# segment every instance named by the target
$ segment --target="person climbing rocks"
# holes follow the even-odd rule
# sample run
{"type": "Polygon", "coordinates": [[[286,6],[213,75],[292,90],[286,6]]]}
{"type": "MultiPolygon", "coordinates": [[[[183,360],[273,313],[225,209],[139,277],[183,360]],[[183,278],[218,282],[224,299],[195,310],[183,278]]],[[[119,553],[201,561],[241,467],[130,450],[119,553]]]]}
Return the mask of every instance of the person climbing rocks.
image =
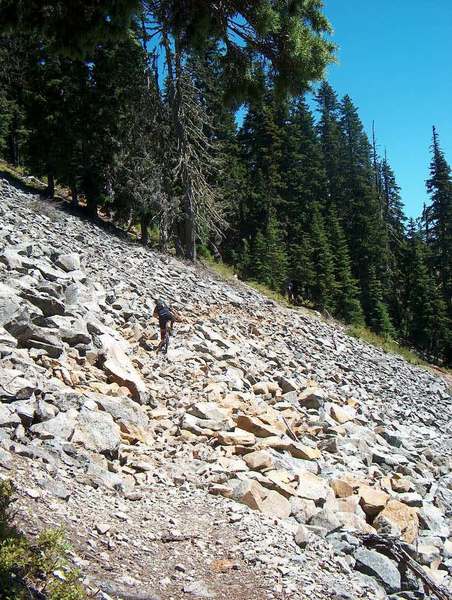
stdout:
{"type": "Polygon", "coordinates": [[[295,286],[294,281],[290,280],[288,280],[285,285],[283,291],[283,296],[287,296],[289,303],[295,304],[295,297],[294,290],[295,286]]]}
{"type": "Polygon", "coordinates": [[[162,351],[166,354],[168,349],[169,339],[169,333],[172,332],[174,323],[181,320],[176,313],[172,310],[160,299],[155,299],[155,306],[153,316],[157,318],[159,322],[160,332],[160,342],[156,348],[156,352],[162,351]]]}

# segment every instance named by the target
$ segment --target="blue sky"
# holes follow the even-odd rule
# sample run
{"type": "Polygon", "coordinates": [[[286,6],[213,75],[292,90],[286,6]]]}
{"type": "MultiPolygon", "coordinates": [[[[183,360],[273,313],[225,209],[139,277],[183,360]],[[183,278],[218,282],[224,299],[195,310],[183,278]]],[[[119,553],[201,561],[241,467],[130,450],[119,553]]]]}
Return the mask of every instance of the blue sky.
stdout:
{"type": "Polygon", "coordinates": [[[348,93],[358,107],[361,118],[369,133],[374,119],[380,151],[387,149],[388,157],[401,187],[407,215],[415,217],[419,215],[427,198],[425,186],[430,160],[431,128],[434,123],[439,133],[441,145],[450,164],[452,160],[452,0],[324,0],[326,13],[335,31],[333,39],[339,45],[338,64],[330,67],[327,78],[340,97],[348,93]]]}

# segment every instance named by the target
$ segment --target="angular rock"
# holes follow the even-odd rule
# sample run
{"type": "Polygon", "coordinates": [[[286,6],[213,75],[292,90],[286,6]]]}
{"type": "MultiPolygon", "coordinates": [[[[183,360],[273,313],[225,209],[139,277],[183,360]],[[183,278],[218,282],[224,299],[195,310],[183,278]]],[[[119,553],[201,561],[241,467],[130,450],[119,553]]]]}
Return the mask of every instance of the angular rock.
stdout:
{"type": "Polygon", "coordinates": [[[36,381],[25,378],[20,370],[4,368],[5,369],[0,369],[0,396],[9,399],[23,400],[31,397],[37,388],[36,381]]]}
{"type": "Polygon", "coordinates": [[[359,548],[355,553],[356,565],[356,569],[366,574],[376,578],[390,595],[401,590],[401,578],[396,562],[375,551],[363,548],[359,548]]]}
{"type": "Polygon", "coordinates": [[[382,491],[367,485],[361,485],[358,492],[360,499],[360,503],[365,513],[370,517],[374,517],[382,511],[390,498],[388,494],[382,491]]]}
{"type": "Polygon", "coordinates": [[[62,254],[57,257],[55,261],[55,264],[62,269],[67,272],[75,271],[80,269],[80,255],[73,253],[69,254],[62,254]]]}
{"type": "Polygon", "coordinates": [[[418,514],[421,527],[430,531],[431,533],[444,539],[450,536],[450,528],[441,510],[430,504],[425,504],[422,509],[420,509],[418,514]]]}
{"type": "Polygon", "coordinates": [[[107,334],[103,334],[100,338],[106,357],[103,368],[109,376],[111,380],[129,389],[134,400],[144,403],[146,399],[146,387],[142,379],[129,358],[125,353],[118,342],[112,337],[107,334]]]}
{"type": "Polygon", "coordinates": [[[0,282],[0,326],[4,326],[4,324],[13,320],[15,316],[19,313],[20,309],[20,304],[19,299],[14,289],[0,282]]]}
{"type": "Polygon", "coordinates": [[[116,454],[121,442],[120,429],[118,425],[114,422],[112,417],[109,413],[91,410],[83,408],[77,416],[75,423],[74,432],[70,441],[74,444],[80,444],[88,450],[103,454],[112,455],[116,454]]]}
{"type": "Polygon", "coordinates": [[[313,448],[309,446],[304,445],[298,442],[292,442],[288,448],[289,453],[295,458],[306,460],[317,460],[321,458],[321,453],[317,448],[313,448]]]}
{"type": "Polygon", "coordinates": [[[216,436],[220,444],[225,445],[236,445],[251,446],[255,444],[256,438],[252,433],[237,428],[233,431],[229,432],[218,432],[216,436]]]}
{"type": "Polygon", "coordinates": [[[237,427],[241,429],[249,432],[253,434],[257,437],[268,437],[277,435],[281,432],[276,428],[263,422],[262,420],[256,417],[252,417],[247,415],[239,415],[236,420],[237,427]]]}
{"type": "Polygon", "coordinates": [[[330,484],[337,498],[345,498],[353,495],[353,488],[347,481],[340,479],[333,479],[330,484]]]}
{"type": "Polygon", "coordinates": [[[9,407],[11,406],[5,405],[0,403],[0,427],[15,427],[21,423],[19,416],[9,407]]]}
{"type": "Polygon", "coordinates": [[[356,411],[352,408],[347,406],[341,406],[333,404],[331,406],[331,415],[335,421],[336,421],[340,424],[346,423],[354,419],[356,415],[356,411]]]}
{"type": "Polygon", "coordinates": [[[270,516],[283,519],[289,517],[291,512],[291,506],[289,501],[279,493],[275,491],[262,488],[261,495],[262,499],[260,508],[261,512],[270,516]]]}
{"type": "Polygon", "coordinates": [[[244,460],[250,469],[254,470],[258,470],[269,469],[273,467],[273,459],[270,453],[263,450],[259,451],[255,451],[245,455],[244,460]]]}
{"type": "Polygon", "coordinates": [[[56,298],[48,294],[32,291],[34,292],[22,292],[22,297],[30,302],[41,310],[44,317],[49,317],[57,315],[62,316],[65,312],[65,307],[63,302],[56,298]]]}
{"type": "Polygon", "coordinates": [[[30,432],[38,437],[42,439],[53,439],[53,438],[65,440],[69,440],[71,437],[74,430],[77,414],[77,412],[74,408],[66,412],[61,412],[55,417],[41,423],[30,426],[30,432]]]}
{"type": "Polygon", "coordinates": [[[389,500],[385,507],[376,518],[373,522],[373,526],[380,532],[388,533],[392,535],[400,536],[402,540],[410,544],[414,542],[418,535],[418,521],[417,510],[395,500],[389,500]]]}
{"type": "Polygon", "coordinates": [[[330,507],[327,506],[318,512],[310,519],[309,524],[312,526],[320,528],[326,532],[327,534],[334,530],[339,528],[341,524],[336,512],[330,507]]]}
{"type": "Polygon", "coordinates": [[[295,381],[291,379],[287,378],[283,376],[276,377],[283,394],[287,394],[293,392],[297,392],[298,388],[298,387],[295,381]]]}
{"type": "Polygon", "coordinates": [[[198,418],[205,419],[222,422],[228,419],[229,415],[227,410],[222,408],[217,404],[213,402],[198,402],[191,407],[188,412],[198,418]]]}
{"type": "Polygon", "coordinates": [[[327,398],[327,396],[324,391],[319,388],[315,387],[308,387],[301,393],[299,397],[299,401],[300,405],[305,407],[309,409],[320,409],[324,404],[327,398]]]}
{"type": "Polygon", "coordinates": [[[295,534],[295,543],[302,548],[305,548],[308,544],[312,536],[309,530],[302,524],[300,524],[297,529],[296,533],[295,534]]]}
{"type": "Polygon", "coordinates": [[[306,523],[317,513],[319,509],[315,506],[315,502],[313,500],[309,500],[295,496],[290,498],[290,500],[292,509],[291,514],[300,523],[306,523]]]}
{"type": "Polygon", "coordinates": [[[297,495],[302,498],[312,500],[317,503],[326,501],[327,497],[332,493],[326,481],[316,475],[309,472],[303,472],[298,475],[299,484],[297,490],[297,495]]]}

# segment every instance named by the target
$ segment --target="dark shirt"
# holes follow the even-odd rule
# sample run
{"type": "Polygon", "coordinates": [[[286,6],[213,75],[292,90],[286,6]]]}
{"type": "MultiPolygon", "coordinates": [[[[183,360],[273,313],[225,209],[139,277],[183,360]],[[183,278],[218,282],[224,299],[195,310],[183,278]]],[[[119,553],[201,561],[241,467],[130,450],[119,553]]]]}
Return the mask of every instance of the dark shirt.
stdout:
{"type": "Polygon", "coordinates": [[[157,313],[156,315],[158,318],[160,326],[165,326],[167,322],[173,320],[173,316],[170,310],[166,305],[162,304],[157,304],[154,311],[154,314],[157,313]]]}

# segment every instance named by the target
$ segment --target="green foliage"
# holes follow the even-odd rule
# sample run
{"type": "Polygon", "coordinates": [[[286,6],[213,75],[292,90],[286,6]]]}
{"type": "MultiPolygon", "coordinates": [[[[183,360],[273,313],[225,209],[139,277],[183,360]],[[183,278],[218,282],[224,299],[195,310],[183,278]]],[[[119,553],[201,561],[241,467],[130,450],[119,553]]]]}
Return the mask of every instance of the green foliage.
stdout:
{"type": "Polygon", "coordinates": [[[271,213],[265,231],[258,231],[252,245],[251,256],[249,260],[248,275],[250,278],[262,283],[274,290],[280,290],[287,276],[287,258],[282,240],[282,234],[274,213],[271,213]]]}
{"type": "Polygon", "coordinates": [[[68,562],[68,553],[70,549],[61,530],[48,530],[39,534],[33,543],[29,541],[11,524],[12,516],[11,506],[13,501],[14,487],[10,480],[0,481],[0,600],[27,600],[34,596],[33,590],[39,591],[48,600],[83,600],[86,596],[80,581],[80,575],[78,571],[70,568],[68,562]]]}

